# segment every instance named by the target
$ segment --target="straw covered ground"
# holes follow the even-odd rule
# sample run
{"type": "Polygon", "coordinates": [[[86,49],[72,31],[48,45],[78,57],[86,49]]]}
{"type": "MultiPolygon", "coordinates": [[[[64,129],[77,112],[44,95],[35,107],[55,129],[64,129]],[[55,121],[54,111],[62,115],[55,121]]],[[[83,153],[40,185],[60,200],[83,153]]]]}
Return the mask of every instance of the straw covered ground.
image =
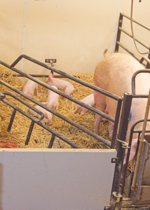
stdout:
{"type": "MultiPolygon", "coordinates": [[[[14,142],[18,148],[47,148],[49,144],[51,137],[51,133],[47,131],[43,128],[35,123],[30,140],[28,145],[25,145],[26,138],[31,121],[31,120],[21,114],[17,112],[10,132],[7,132],[7,129],[13,109],[9,106],[4,103],[5,102],[0,101],[0,122],[0,144],[10,141],[14,142]]],[[[56,116],[53,118],[53,122],[50,127],[59,133],[64,136],[69,140],[77,144],[83,148],[108,148],[102,144],[102,143],[95,139],[73,126],[64,121],[56,116]]],[[[92,132],[92,129],[95,117],[95,114],[89,111],[81,115],[79,113],[75,114],[73,112],[76,106],[76,104],[69,100],[59,95],[59,106],[57,112],[77,123],[88,129],[92,132]]],[[[22,91],[26,81],[26,79],[21,77],[15,77],[12,75],[16,73],[0,65],[0,79],[6,82],[17,89],[22,91]]],[[[73,93],[72,97],[80,100],[93,92],[94,91],[80,84],[70,80],[67,80],[73,84],[76,89],[73,93]]],[[[39,85],[39,94],[38,98],[34,92],[33,98],[40,102],[45,102],[47,99],[48,93],[47,89],[39,85]]],[[[29,114],[29,108],[19,102],[11,97],[6,95],[6,99],[29,114]]],[[[100,135],[105,138],[109,139],[108,134],[108,122],[104,119],[100,129],[100,135]]],[[[93,85],[93,75],[89,74],[83,74],[79,73],[75,75],[75,76],[93,85]]],[[[71,147],[56,136],[54,143],[53,148],[69,148],[71,147]]],[[[18,94],[0,83],[0,92],[5,91],[11,92],[15,95],[19,97],[18,94]]],[[[22,99],[31,105],[36,105],[30,101],[24,98],[22,99]]],[[[39,80],[45,82],[47,78],[41,78],[40,76],[39,80]]]]}

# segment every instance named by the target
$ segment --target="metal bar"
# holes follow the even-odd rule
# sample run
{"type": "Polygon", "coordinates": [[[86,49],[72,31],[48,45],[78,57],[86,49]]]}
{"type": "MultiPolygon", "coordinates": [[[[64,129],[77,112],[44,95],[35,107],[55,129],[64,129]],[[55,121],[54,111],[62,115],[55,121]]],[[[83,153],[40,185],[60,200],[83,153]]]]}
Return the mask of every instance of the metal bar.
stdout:
{"type": "MultiPolygon", "coordinates": [[[[123,176],[122,181],[121,191],[121,195],[125,194],[124,193],[125,182],[126,176],[128,165],[130,153],[132,141],[133,132],[131,130],[130,134],[129,143],[129,147],[127,153],[126,162],[123,176]]],[[[123,202],[123,198],[124,197],[120,198],[120,204],[119,205],[121,209],[122,200],[123,202]]]]}
{"type": "Polygon", "coordinates": [[[30,127],[26,138],[25,145],[28,145],[32,132],[34,125],[34,121],[31,121],[30,127]]]}
{"type": "Polygon", "coordinates": [[[120,27],[122,27],[123,19],[123,15],[120,13],[118,26],[117,37],[116,41],[115,52],[118,52],[119,50],[119,46],[118,42],[120,42],[121,34],[120,27]]]}
{"type": "MultiPolygon", "coordinates": [[[[12,70],[20,73],[21,74],[22,74],[28,78],[39,84],[48,89],[53,91],[62,96],[80,105],[98,114],[113,122],[114,122],[114,118],[108,115],[103,112],[96,109],[87,105],[80,101],[66,94],[61,91],[55,89],[41,81],[34,78],[25,73],[22,72],[18,70],[13,68],[12,70]]],[[[0,79],[0,83],[1,83],[16,92],[28,99],[31,100],[31,97],[27,96],[27,95],[20,91],[8,84],[1,80],[0,79]]],[[[122,97],[120,97],[117,96],[117,99],[114,94],[111,94],[112,97],[117,100],[118,97],[118,100],[122,97]]],[[[95,86],[96,89],[100,89],[99,88],[95,86]]],[[[6,66],[7,68],[7,63],[6,66]]],[[[0,62],[1,64],[1,60],[0,62]]],[[[102,88],[101,90],[103,90],[102,88]]],[[[103,94],[105,94],[104,92],[103,94]]]]}
{"type": "MultiPolygon", "coordinates": [[[[132,76],[131,84],[132,88],[132,94],[135,95],[136,94],[135,91],[135,80],[136,76],[140,73],[150,73],[150,70],[142,69],[143,70],[136,71],[132,76]]],[[[148,96],[147,95],[147,97],[148,97],[148,96]]]]}
{"type": "MultiPolygon", "coordinates": [[[[120,181],[121,179],[121,175],[123,163],[124,158],[125,150],[122,146],[122,143],[120,142],[118,142],[118,146],[117,155],[118,160],[115,167],[114,178],[113,180],[112,191],[110,205],[111,203],[111,210],[115,210],[116,203],[117,197],[113,195],[115,194],[118,195],[120,181]]],[[[130,94],[125,93],[124,96],[122,111],[121,116],[119,131],[118,135],[118,139],[122,141],[123,142],[125,142],[126,138],[126,136],[128,124],[130,114],[130,110],[132,99],[132,95],[130,94]]]]}
{"type": "MultiPolygon", "coordinates": [[[[38,74],[29,74],[30,76],[35,77],[48,77],[50,75],[44,75],[40,74],[36,75],[38,74]]],[[[52,75],[56,78],[65,78],[65,77],[58,75],[52,75]]],[[[18,75],[14,74],[11,76],[16,77],[25,77],[22,75],[18,75]]],[[[7,76],[6,73],[5,76],[7,76]]],[[[76,77],[75,75],[74,77],[76,77]]],[[[0,74],[0,76],[1,76],[1,75],[0,74]]]]}
{"type": "MultiPolygon", "coordinates": [[[[119,30],[123,32],[131,38],[133,38],[133,36],[123,29],[124,28],[119,27],[119,30]]],[[[149,49],[149,47],[148,47],[140,41],[137,39],[134,40],[137,42],[147,49],[149,49]]],[[[118,39],[117,41],[119,41],[118,39]]]]}
{"type": "MultiPolygon", "coordinates": [[[[67,118],[56,112],[43,104],[42,104],[36,100],[32,98],[30,100],[35,103],[39,105],[43,108],[50,112],[51,112],[55,115],[69,123],[74,126],[78,128],[84,132],[88,134],[93,137],[99,141],[104,143],[105,144],[110,147],[111,145],[110,141],[107,140],[102,137],[101,137],[85,128],[82,126],[67,118]]],[[[15,106],[15,110],[16,108],[18,112],[19,111],[29,118],[31,119],[31,116],[25,112],[14,105],[15,106]]],[[[9,93],[7,94],[11,95],[13,98],[13,94],[9,93]]],[[[15,98],[17,99],[16,95],[15,98]]]]}
{"type": "MultiPolygon", "coordinates": [[[[146,26],[145,26],[142,24],[138,22],[133,19],[132,18],[132,22],[133,22],[148,30],[150,31],[150,28],[146,26]]],[[[131,18],[123,13],[121,13],[123,16],[130,20],[131,20],[131,18]]]]}
{"type": "MultiPolygon", "coordinates": [[[[131,55],[137,60],[140,62],[140,60],[130,51],[122,44],[119,42],[116,43],[120,46],[131,55]]],[[[143,63],[143,65],[144,65],[144,64],[143,63]]]]}
{"type": "MultiPolygon", "coordinates": [[[[130,182],[129,186],[130,186],[129,190],[128,188],[128,194],[130,198],[131,195],[131,187],[132,183],[134,174],[134,171],[132,171],[130,182]]],[[[138,148],[139,148],[139,144],[140,134],[142,133],[139,133],[138,137],[138,141],[135,155],[133,167],[134,168],[136,160],[138,148]]],[[[128,162],[127,163],[129,162],[129,156],[128,158],[128,162]]]]}
{"type": "Polygon", "coordinates": [[[24,75],[28,78],[36,82],[37,81],[33,80],[35,78],[33,78],[27,74],[25,74],[25,73],[18,70],[14,68],[13,67],[15,63],[15,65],[23,58],[24,58],[43,67],[50,70],[55,72],[65,77],[70,79],[83,85],[97,91],[101,93],[103,93],[108,96],[115,99],[116,100],[118,100],[120,97],[116,95],[102,89],[97,87],[82,80],[68,74],[60,70],[58,70],[43,63],[26,55],[22,54],[24,55],[19,56],[14,63],[10,66],[7,64],[1,61],[0,60],[0,64],[1,64],[7,67],[8,68],[9,68],[18,73],[24,75]]]}
{"type": "Polygon", "coordinates": [[[118,100],[117,109],[115,119],[113,132],[112,137],[111,144],[111,148],[114,148],[115,147],[115,143],[116,139],[118,126],[119,122],[120,113],[122,102],[122,100],[118,100]]]}
{"type": "Polygon", "coordinates": [[[2,101],[18,111],[22,114],[24,115],[36,123],[40,126],[42,127],[53,134],[59,138],[63,141],[67,143],[73,147],[74,148],[82,148],[80,147],[76,144],[70,141],[66,138],[55,131],[49,127],[42,123],[40,123],[42,122],[29,115],[21,109],[17,107],[13,104],[5,99],[2,100],[2,101]]]}
{"type": "MultiPolygon", "coordinates": [[[[110,147],[111,145],[110,141],[109,141],[98,135],[90,131],[82,126],[67,118],[57,112],[52,109],[51,109],[43,104],[42,104],[36,100],[30,97],[26,96],[26,94],[22,94],[31,101],[34,102],[34,103],[39,105],[43,108],[52,113],[60,118],[64,120],[70,124],[78,128],[89,135],[93,137],[99,141],[105,144],[110,147]]],[[[1,83],[7,86],[7,87],[11,87],[10,85],[0,80],[0,84],[1,83]]],[[[21,91],[18,90],[13,88],[15,92],[19,93],[20,95],[21,91]]],[[[24,116],[25,114],[28,118],[32,119],[30,117],[30,115],[28,115],[25,111],[24,116]]],[[[13,94],[7,93],[10,95],[13,97],[13,94]]],[[[16,97],[15,97],[16,99],[18,98],[16,97]]],[[[17,110],[17,107],[16,108],[17,110]]]]}
{"type": "MultiPolygon", "coordinates": [[[[3,91],[2,94],[11,96],[12,97],[20,102],[31,109],[38,113],[40,116],[38,119],[38,121],[40,121],[44,118],[44,114],[33,106],[32,106],[21,99],[13,94],[9,92],[3,91]]],[[[37,101],[37,104],[40,106],[41,103],[37,101]]],[[[31,116],[27,114],[27,118],[29,116],[31,116]]],[[[17,109],[19,107],[16,107],[16,111],[17,109]]]]}
{"type": "Polygon", "coordinates": [[[11,118],[7,129],[8,133],[10,131],[15,117],[16,111],[16,109],[14,109],[12,113],[11,118]]]}
{"type": "Polygon", "coordinates": [[[139,166],[141,155],[143,145],[145,132],[147,123],[148,116],[149,112],[150,104],[150,90],[149,92],[149,96],[147,102],[147,104],[145,114],[144,121],[142,130],[142,134],[140,140],[139,148],[138,152],[137,159],[135,167],[133,180],[131,188],[132,190],[136,190],[136,185],[137,175],[139,167],[139,166]]]}
{"type": "Polygon", "coordinates": [[[52,148],[55,138],[55,135],[52,134],[52,135],[48,148],[52,148]]]}

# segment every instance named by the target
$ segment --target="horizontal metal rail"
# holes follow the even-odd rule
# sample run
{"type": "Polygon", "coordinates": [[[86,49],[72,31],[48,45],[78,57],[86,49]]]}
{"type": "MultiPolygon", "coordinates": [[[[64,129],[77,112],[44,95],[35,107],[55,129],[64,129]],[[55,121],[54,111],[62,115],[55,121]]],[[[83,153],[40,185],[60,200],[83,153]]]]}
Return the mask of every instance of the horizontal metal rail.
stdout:
{"type": "MultiPolygon", "coordinates": [[[[43,104],[32,98],[28,96],[22,92],[17,89],[13,87],[7,83],[1,80],[0,79],[0,83],[11,89],[15,92],[23,96],[36,104],[37,104],[48,111],[52,113],[58,117],[62,119],[72,125],[78,128],[84,132],[88,134],[93,137],[99,141],[104,143],[105,144],[110,147],[111,146],[111,142],[107,140],[92,132],[82,126],[67,118],[57,112],[52,109],[51,109],[43,104]]],[[[53,91],[53,88],[52,89],[53,91]]]]}
{"type": "MultiPolygon", "coordinates": [[[[131,38],[133,38],[133,36],[123,29],[124,28],[119,27],[119,30],[126,34],[127,35],[131,38]]],[[[140,41],[139,40],[135,38],[135,41],[142,45],[144,47],[149,50],[149,47],[148,47],[140,41]]]]}
{"type": "MultiPolygon", "coordinates": [[[[132,20],[133,22],[142,27],[145,28],[145,29],[150,31],[150,28],[146,26],[145,26],[142,24],[138,22],[133,19],[132,20]]],[[[123,13],[120,14],[128,19],[131,20],[131,18],[123,13]]]]}
{"type": "MultiPolygon", "coordinates": [[[[135,91],[135,79],[138,74],[143,73],[150,73],[150,70],[148,69],[143,69],[136,71],[132,76],[132,82],[131,80],[132,84],[132,94],[135,95],[136,94],[135,91]]],[[[146,97],[148,97],[148,95],[146,96],[143,95],[144,99],[146,97]]],[[[137,97],[137,96],[136,95],[136,97],[137,97]]]]}
{"type": "MultiPolygon", "coordinates": [[[[107,119],[113,122],[116,120],[112,117],[108,115],[103,112],[96,109],[87,105],[80,101],[66,94],[61,91],[57,90],[54,88],[53,88],[45,83],[37,79],[36,79],[29,75],[15,68],[11,67],[7,64],[1,61],[0,60],[0,64],[1,64],[6,67],[20,74],[37,83],[48,89],[53,91],[62,96],[80,105],[92,111],[97,114],[98,114],[107,119]]],[[[25,94],[23,95],[23,94],[20,90],[20,93],[18,94],[20,94],[24,96],[25,97],[30,100],[31,97],[29,97],[25,94]]],[[[14,88],[11,86],[9,86],[9,88],[15,91],[16,92],[17,92],[16,88],[14,88]]],[[[100,90],[99,91],[100,93],[101,89],[103,93],[103,89],[97,88],[95,85],[94,87],[100,90]]],[[[120,98],[122,101],[122,98],[117,96],[118,101],[120,98]]],[[[116,98],[115,95],[111,94],[111,96],[116,98]]],[[[6,85],[5,82],[2,81],[0,82],[6,85]]]]}
{"type": "MultiPolygon", "coordinates": [[[[76,144],[70,141],[66,138],[55,131],[49,127],[45,125],[40,121],[38,121],[40,120],[33,117],[18,107],[10,102],[2,96],[1,98],[0,96],[0,100],[1,100],[5,103],[10,106],[14,109],[22,114],[33,121],[34,122],[36,123],[45,129],[61,139],[62,140],[70,145],[75,148],[82,148],[80,147],[76,144]]],[[[15,96],[12,94],[8,92],[7,94],[5,91],[5,96],[6,94],[16,99],[16,100],[18,99],[21,103],[20,99],[19,99],[15,96]]],[[[25,103],[23,104],[26,105],[29,107],[29,105],[25,103]]],[[[31,108],[33,109],[32,105],[31,108]]],[[[1,94],[3,94],[2,92],[1,94]]]]}
{"type": "MultiPolygon", "coordinates": [[[[131,57],[133,57],[140,62],[140,59],[138,58],[129,50],[121,43],[118,41],[115,43],[117,44],[121,47],[127,52],[131,55],[133,56],[131,57]]],[[[143,63],[143,65],[144,65],[144,64],[143,63]]]]}
{"type": "MultiPolygon", "coordinates": [[[[35,77],[47,77],[50,75],[46,74],[29,74],[30,76],[35,77]]],[[[11,76],[16,77],[25,77],[23,75],[19,74],[14,74],[11,76]]],[[[65,77],[58,75],[54,75],[54,77],[59,78],[65,78],[65,77]]],[[[0,75],[0,77],[4,76],[8,76],[8,74],[4,74],[0,75]]]]}
{"type": "MultiPolygon", "coordinates": [[[[150,68],[150,55],[149,53],[148,58],[144,56],[144,57],[141,58],[143,59],[140,59],[133,54],[129,49],[120,42],[121,36],[121,32],[122,32],[128,36],[132,39],[133,39],[133,35],[129,33],[125,30],[122,27],[123,23],[123,19],[124,17],[131,21],[131,18],[128,16],[122,13],[120,13],[118,28],[116,43],[115,50],[117,52],[119,51],[119,47],[123,48],[123,49],[131,55],[137,60],[141,63],[142,63],[144,59],[147,63],[145,64],[144,62],[143,64],[146,68],[150,68]]],[[[142,46],[150,51],[150,50],[149,46],[147,46],[139,40],[138,39],[134,37],[135,41],[139,43],[142,46]]],[[[141,24],[138,22],[132,19],[132,23],[133,22],[147,30],[150,31],[150,28],[141,24]]]]}
{"type": "MultiPolygon", "coordinates": [[[[106,95],[116,100],[119,100],[120,98],[120,97],[116,95],[102,89],[97,87],[94,85],[88,83],[82,80],[68,74],[60,70],[58,70],[43,63],[26,55],[22,54],[24,55],[20,55],[8,68],[13,69],[12,67],[14,67],[22,58],[26,59],[43,67],[52,71],[65,77],[70,79],[83,85],[97,91],[106,95]]],[[[4,65],[4,62],[0,61],[1,65],[3,63],[4,65]]]]}

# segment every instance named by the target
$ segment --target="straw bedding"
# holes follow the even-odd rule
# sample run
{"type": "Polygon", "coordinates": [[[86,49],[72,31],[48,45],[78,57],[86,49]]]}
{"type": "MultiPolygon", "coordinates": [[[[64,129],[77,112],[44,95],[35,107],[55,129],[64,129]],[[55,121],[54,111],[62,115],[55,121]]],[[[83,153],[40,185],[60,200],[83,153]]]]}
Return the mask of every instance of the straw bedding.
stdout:
{"type": "MultiPolygon", "coordinates": [[[[6,142],[11,141],[15,143],[18,148],[47,148],[49,144],[51,137],[51,133],[50,133],[35,123],[30,140],[28,145],[25,145],[26,138],[31,121],[31,120],[21,114],[17,112],[10,132],[7,132],[7,129],[13,109],[9,106],[4,103],[5,102],[0,101],[0,122],[1,120],[0,129],[0,146],[6,142]]],[[[105,145],[73,126],[64,121],[56,116],[53,119],[53,123],[50,127],[64,136],[69,140],[77,144],[83,148],[107,148],[105,145]]],[[[95,117],[95,114],[89,111],[81,115],[79,113],[75,114],[73,112],[76,106],[76,104],[69,100],[66,101],[66,98],[59,96],[59,106],[57,112],[61,114],[84,127],[92,131],[92,129],[95,117]]],[[[8,83],[14,87],[22,91],[23,88],[27,79],[20,77],[13,77],[14,72],[0,65],[0,79],[8,83]]],[[[70,80],[67,80],[73,84],[76,89],[73,93],[72,97],[80,100],[87,96],[94,91],[80,84],[70,80]]],[[[39,94],[38,98],[34,92],[33,98],[41,102],[46,102],[48,95],[48,90],[45,88],[39,85],[39,94]]],[[[100,133],[101,136],[109,139],[108,134],[108,123],[105,119],[101,124],[100,133]]],[[[56,136],[54,143],[53,148],[70,148],[71,146],[67,144],[57,137],[56,136]]],[[[6,99],[22,109],[29,114],[29,108],[22,104],[16,100],[9,96],[6,96],[6,99]]],[[[82,75],[81,73],[76,73],[77,77],[93,85],[93,75],[89,74],[82,75]]],[[[0,83],[0,92],[4,91],[13,92],[17,96],[19,95],[6,87],[0,83]]],[[[34,103],[24,98],[22,99],[32,105],[34,103]]],[[[45,82],[47,78],[39,78],[39,80],[45,82]]]]}

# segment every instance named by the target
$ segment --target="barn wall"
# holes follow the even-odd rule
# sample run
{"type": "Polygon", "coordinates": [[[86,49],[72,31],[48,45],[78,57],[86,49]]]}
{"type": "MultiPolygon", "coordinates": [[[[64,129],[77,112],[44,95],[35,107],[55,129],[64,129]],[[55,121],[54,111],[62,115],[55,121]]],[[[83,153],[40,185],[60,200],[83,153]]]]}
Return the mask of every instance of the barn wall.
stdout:
{"type": "MultiPolygon", "coordinates": [[[[45,63],[45,58],[54,58],[58,60],[55,67],[68,73],[81,72],[83,73],[88,72],[93,72],[97,63],[103,56],[104,49],[107,48],[112,52],[114,48],[114,44],[116,35],[116,28],[118,21],[118,16],[120,11],[130,14],[130,8],[131,2],[124,0],[93,0],[95,1],[87,0],[78,0],[74,1],[66,0],[12,0],[0,0],[1,14],[1,23],[0,56],[2,60],[10,64],[22,53],[24,53],[45,63]]],[[[134,17],[143,23],[148,23],[149,17],[148,9],[150,5],[150,1],[146,0],[139,3],[139,1],[135,1],[134,17]]],[[[48,73],[42,68],[24,61],[23,60],[17,67],[29,73],[48,73]]],[[[143,37],[143,32],[137,35],[143,37]]]]}

